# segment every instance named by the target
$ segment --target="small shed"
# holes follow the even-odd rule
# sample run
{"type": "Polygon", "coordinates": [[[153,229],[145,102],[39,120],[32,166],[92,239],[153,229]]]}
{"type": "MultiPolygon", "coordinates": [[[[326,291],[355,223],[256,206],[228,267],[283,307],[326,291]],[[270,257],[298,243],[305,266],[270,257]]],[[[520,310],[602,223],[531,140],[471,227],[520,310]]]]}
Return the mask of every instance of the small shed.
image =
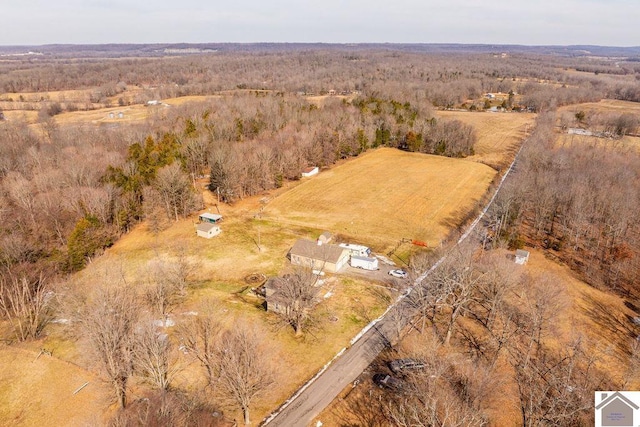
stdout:
{"type": "Polygon", "coordinates": [[[523,265],[528,261],[530,253],[527,251],[518,249],[517,251],[516,249],[515,259],[515,263],[522,265],[523,265]]]}
{"type": "Polygon", "coordinates": [[[302,170],[302,177],[310,177],[319,173],[319,168],[317,167],[308,167],[302,170]]]}
{"type": "Polygon", "coordinates": [[[203,237],[208,239],[216,236],[220,234],[221,230],[219,226],[213,223],[206,222],[202,222],[197,225],[196,230],[198,236],[203,237]]]}
{"type": "Polygon", "coordinates": [[[331,242],[333,238],[333,236],[330,232],[326,231],[325,231],[318,237],[318,241],[322,243],[322,244],[326,244],[331,242]]]}
{"type": "Polygon", "coordinates": [[[204,213],[199,215],[199,221],[202,223],[210,223],[214,224],[219,222],[223,219],[222,215],[216,214],[206,213],[204,213]]]}

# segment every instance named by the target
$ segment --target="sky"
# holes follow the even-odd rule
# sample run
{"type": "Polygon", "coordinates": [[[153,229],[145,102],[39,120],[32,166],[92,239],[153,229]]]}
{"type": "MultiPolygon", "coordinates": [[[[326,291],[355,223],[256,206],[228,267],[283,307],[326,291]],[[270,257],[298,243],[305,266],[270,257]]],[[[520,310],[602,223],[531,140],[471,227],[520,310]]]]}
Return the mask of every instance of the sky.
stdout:
{"type": "Polygon", "coordinates": [[[0,0],[0,45],[140,43],[274,42],[375,43],[451,43],[492,44],[640,46],[640,1],[634,0],[393,0],[91,0],[0,0]]]}

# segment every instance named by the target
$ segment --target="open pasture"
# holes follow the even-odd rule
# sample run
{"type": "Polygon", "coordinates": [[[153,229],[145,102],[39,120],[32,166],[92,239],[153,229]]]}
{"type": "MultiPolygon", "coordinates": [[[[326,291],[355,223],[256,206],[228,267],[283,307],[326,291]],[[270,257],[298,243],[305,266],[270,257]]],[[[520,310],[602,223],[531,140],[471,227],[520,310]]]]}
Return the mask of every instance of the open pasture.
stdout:
{"type": "Polygon", "coordinates": [[[360,157],[335,167],[307,180],[268,203],[264,211],[264,218],[278,223],[329,230],[370,246],[379,251],[387,251],[403,238],[425,241],[430,246],[437,246],[480,201],[496,174],[490,167],[475,162],[383,148],[365,153],[360,157]]]}
{"type": "Polygon", "coordinates": [[[472,160],[487,164],[495,168],[500,168],[509,164],[521,142],[529,130],[533,128],[536,115],[531,113],[504,113],[482,112],[442,111],[436,111],[436,117],[441,118],[458,120],[474,127],[478,139],[474,147],[475,155],[467,158],[467,160],[472,160]]]}

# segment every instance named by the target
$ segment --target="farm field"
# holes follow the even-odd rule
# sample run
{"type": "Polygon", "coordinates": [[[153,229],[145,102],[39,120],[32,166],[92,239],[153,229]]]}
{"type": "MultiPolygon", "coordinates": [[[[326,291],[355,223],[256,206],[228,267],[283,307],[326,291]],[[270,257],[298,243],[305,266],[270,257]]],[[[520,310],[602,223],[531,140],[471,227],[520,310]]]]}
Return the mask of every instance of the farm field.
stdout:
{"type": "Polygon", "coordinates": [[[266,205],[263,214],[265,219],[276,223],[331,231],[372,247],[379,252],[387,252],[403,238],[425,241],[430,246],[438,246],[447,236],[452,228],[457,226],[482,198],[497,172],[485,165],[470,161],[406,152],[382,147],[304,181],[293,189],[277,197],[266,205]]]}
{"type": "Polygon", "coordinates": [[[609,99],[605,99],[598,102],[583,103],[560,107],[558,111],[568,111],[574,113],[576,113],[582,110],[588,112],[588,111],[604,113],[623,113],[627,112],[632,113],[640,113],[640,103],[609,99]]]}
{"type": "Polygon", "coordinates": [[[38,351],[11,346],[0,345],[0,425],[11,426],[61,425],[70,426],[103,425],[108,412],[109,390],[95,375],[75,365],[45,354],[38,356],[38,351]],[[90,383],[75,394],[72,394],[87,382],[90,383]]]}
{"type": "Polygon", "coordinates": [[[475,154],[465,160],[472,160],[484,163],[496,168],[501,168],[509,164],[517,148],[529,129],[532,129],[536,115],[531,113],[503,113],[447,111],[438,110],[435,117],[459,120],[474,127],[477,135],[478,140],[474,146],[475,154]]]}

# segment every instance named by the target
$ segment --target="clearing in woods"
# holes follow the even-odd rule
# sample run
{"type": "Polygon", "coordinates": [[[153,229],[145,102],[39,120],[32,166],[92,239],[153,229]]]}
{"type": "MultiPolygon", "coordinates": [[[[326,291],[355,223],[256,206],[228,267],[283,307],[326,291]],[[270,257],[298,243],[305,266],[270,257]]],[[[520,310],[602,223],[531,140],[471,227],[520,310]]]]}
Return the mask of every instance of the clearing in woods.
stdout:
{"type": "Polygon", "coordinates": [[[307,180],[268,203],[264,211],[264,219],[280,223],[328,230],[348,237],[357,242],[368,244],[378,251],[387,250],[403,238],[425,241],[430,246],[436,246],[473,210],[485,194],[496,173],[491,167],[475,162],[417,153],[411,153],[389,148],[380,148],[335,167],[307,180]]]}
{"type": "Polygon", "coordinates": [[[478,139],[474,147],[475,155],[466,159],[484,163],[498,169],[508,165],[528,130],[532,129],[536,115],[531,113],[503,113],[481,112],[445,111],[436,111],[437,118],[455,119],[474,127],[478,139]]]}

